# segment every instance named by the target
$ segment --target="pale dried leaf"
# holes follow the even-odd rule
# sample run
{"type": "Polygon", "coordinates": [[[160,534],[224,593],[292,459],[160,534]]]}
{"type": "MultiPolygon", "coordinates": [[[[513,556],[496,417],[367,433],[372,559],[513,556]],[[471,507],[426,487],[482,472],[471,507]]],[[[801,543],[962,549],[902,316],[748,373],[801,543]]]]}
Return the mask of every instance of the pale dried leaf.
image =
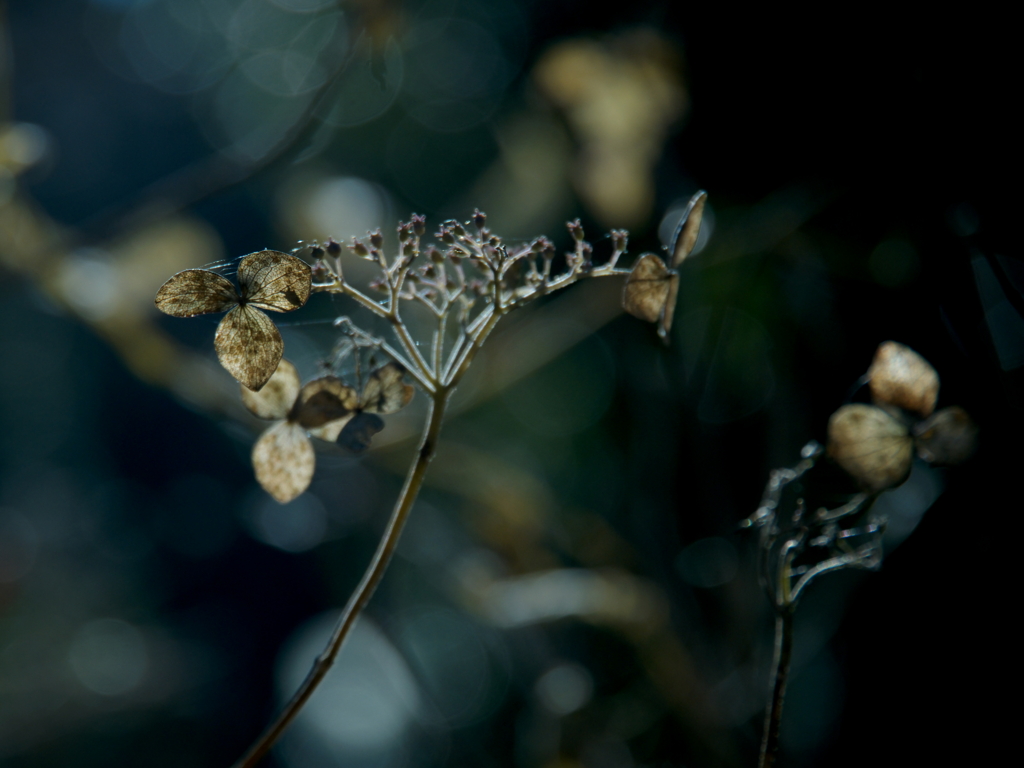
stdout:
{"type": "Polygon", "coordinates": [[[190,269],[175,274],[162,285],[155,298],[156,307],[166,314],[177,317],[192,317],[198,315],[226,311],[238,303],[238,296],[234,286],[225,278],[208,270],[190,269]]]}
{"type": "Polygon", "coordinates": [[[271,320],[262,311],[250,306],[235,306],[223,319],[219,325],[214,340],[216,350],[222,366],[230,372],[235,379],[248,388],[257,391],[263,387],[273,374],[282,358],[283,342],[279,333],[271,320]]]}
{"type": "Polygon", "coordinates": [[[867,491],[877,492],[901,484],[910,473],[913,451],[913,442],[905,425],[881,408],[864,404],[844,405],[831,416],[828,426],[828,454],[867,491]]]}
{"type": "Polygon", "coordinates": [[[972,456],[976,448],[979,429],[964,409],[954,406],[941,409],[915,427],[916,443],[918,454],[925,460],[937,466],[950,466],[962,463],[972,456]]]}
{"type": "Polygon", "coordinates": [[[315,467],[315,455],[312,445],[301,426],[293,422],[283,421],[272,426],[262,435],[253,448],[252,459],[256,477],[261,486],[280,503],[287,503],[305,491],[311,481],[315,467]]]}
{"type": "Polygon", "coordinates": [[[672,254],[671,261],[673,268],[677,267],[692,251],[698,238],[707,195],[705,191],[699,191],[691,198],[674,234],[670,249],[672,254]]]}
{"type": "Polygon", "coordinates": [[[906,346],[890,340],[879,345],[868,373],[870,391],[875,402],[899,407],[926,417],[934,411],[939,389],[939,377],[934,368],[921,356],[906,346]]]}
{"type": "Polygon", "coordinates": [[[398,411],[410,402],[414,394],[414,386],[404,383],[405,368],[397,362],[391,362],[374,371],[370,376],[364,389],[360,405],[361,409],[369,413],[388,414],[398,411]]]}
{"type": "Polygon", "coordinates": [[[373,413],[360,412],[347,422],[337,437],[338,444],[354,453],[361,453],[369,447],[373,436],[383,429],[385,422],[373,413]]]}
{"type": "Polygon", "coordinates": [[[300,389],[300,379],[294,365],[283,358],[268,382],[257,392],[245,386],[241,387],[242,403],[255,415],[264,419],[285,419],[298,398],[300,389]]]}
{"type": "Polygon", "coordinates": [[[657,255],[648,253],[641,256],[627,277],[623,291],[623,308],[632,315],[648,322],[657,322],[661,319],[672,289],[672,280],[677,278],[657,255]]]}
{"type": "Polygon", "coordinates": [[[246,303],[265,309],[280,312],[288,312],[299,308],[305,304],[310,295],[312,278],[309,266],[296,257],[277,251],[265,250],[242,257],[238,269],[238,278],[242,297],[246,303]]]}
{"type": "Polygon", "coordinates": [[[346,385],[335,376],[325,376],[309,382],[303,386],[295,403],[291,418],[308,429],[316,428],[345,417],[359,406],[358,396],[354,389],[346,385]]]}

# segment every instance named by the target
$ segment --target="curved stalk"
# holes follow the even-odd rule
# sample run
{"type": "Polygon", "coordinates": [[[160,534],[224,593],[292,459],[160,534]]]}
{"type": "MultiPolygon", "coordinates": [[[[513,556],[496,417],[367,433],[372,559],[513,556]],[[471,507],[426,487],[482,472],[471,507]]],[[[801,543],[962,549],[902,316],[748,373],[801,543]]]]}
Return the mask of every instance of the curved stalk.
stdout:
{"type": "Polygon", "coordinates": [[[264,757],[298,714],[333,665],[356,619],[368,602],[382,578],[397,546],[402,530],[422,486],[428,466],[434,455],[451,388],[446,388],[433,395],[421,443],[415,460],[409,471],[403,488],[397,500],[386,530],[357,588],[346,605],[324,650],[317,659],[304,681],[275,720],[242,758],[234,764],[234,768],[252,768],[264,757]]]}

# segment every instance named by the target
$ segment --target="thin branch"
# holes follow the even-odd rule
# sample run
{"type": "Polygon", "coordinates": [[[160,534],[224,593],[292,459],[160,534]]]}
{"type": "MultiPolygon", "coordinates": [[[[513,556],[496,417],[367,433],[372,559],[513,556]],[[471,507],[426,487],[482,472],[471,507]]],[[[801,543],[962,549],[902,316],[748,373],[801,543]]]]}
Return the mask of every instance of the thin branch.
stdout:
{"type": "Polygon", "coordinates": [[[234,768],[252,768],[264,757],[288,727],[330,670],[356,620],[379,584],[396,549],[402,530],[422,486],[430,462],[435,454],[444,414],[451,388],[440,391],[431,398],[431,405],[417,457],[410,469],[381,541],[356,590],[350,598],[327,644],[298,690],[275,720],[242,758],[235,764],[234,768]]]}
{"type": "Polygon", "coordinates": [[[766,714],[763,740],[758,764],[760,768],[773,768],[776,761],[782,711],[791,663],[793,643],[793,610],[790,606],[778,612],[776,619],[776,633],[772,677],[774,681],[772,694],[766,714]]]}

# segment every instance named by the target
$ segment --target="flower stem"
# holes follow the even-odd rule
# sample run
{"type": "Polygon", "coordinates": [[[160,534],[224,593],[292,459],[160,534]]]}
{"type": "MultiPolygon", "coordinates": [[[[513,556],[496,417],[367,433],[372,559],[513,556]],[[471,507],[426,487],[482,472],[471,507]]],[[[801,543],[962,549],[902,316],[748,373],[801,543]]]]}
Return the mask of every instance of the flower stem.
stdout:
{"type": "Polygon", "coordinates": [[[395,551],[402,530],[422,486],[428,466],[435,453],[439,435],[451,388],[445,388],[433,394],[421,443],[414,462],[410,468],[403,488],[397,500],[386,530],[358,586],[346,605],[324,650],[316,660],[304,681],[275,720],[239,761],[235,763],[234,768],[252,768],[263,758],[301,710],[334,663],[356,619],[368,602],[382,578],[395,551]]]}
{"type": "Polygon", "coordinates": [[[772,694],[766,714],[764,732],[759,761],[759,768],[773,768],[777,755],[780,724],[786,688],[791,662],[793,643],[793,606],[787,605],[779,608],[776,619],[776,632],[773,669],[774,684],[772,694]]]}

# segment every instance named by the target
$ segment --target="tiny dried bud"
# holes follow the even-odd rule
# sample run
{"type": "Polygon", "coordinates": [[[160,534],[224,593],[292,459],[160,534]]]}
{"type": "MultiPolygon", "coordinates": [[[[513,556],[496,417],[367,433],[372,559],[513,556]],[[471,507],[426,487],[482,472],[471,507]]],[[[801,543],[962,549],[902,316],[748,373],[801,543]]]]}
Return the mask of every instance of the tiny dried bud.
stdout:
{"type": "Polygon", "coordinates": [[[415,242],[411,240],[407,240],[403,245],[402,250],[402,255],[408,258],[411,259],[416,255],[416,246],[415,242]]]}
{"type": "Polygon", "coordinates": [[[574,239],[578,242],[584,241],[584,231],[579,219],[575,220],[567,223],[567,228],[574,239]]]}
{"type": "Polygon", "coordinates": [[[370,256],[370,252],[365,245],[365,244],[353,237],[353,241],[349,248],[353,253],[362,258],[367,258],[370,256]]]}
{"type": "Polygon", "coordinates": [[[331,270],[329,268],[322,260],[318,259],[313,265],[311,269],[312,279],[315,282],[324,282],[330,280],[332,276],[331,270]]]}
{"type": "Polygon", "coordinates": [[[433,278],[436,274],[436,270],[433,264],[427,264],[421,270],[424,277],[433,278]]]}
{"type": "Polygon", "coordinates": [[[341,252],[341,244],[332,238],[324,244],[327,253],[333,257],[339,256],[341,252]]]}
{"type": "Polygon", "coordinates": [[[423,236],[425,232],[425,216],[413,214],[411,218],[411,222],[415,235],[419,237],[423,236]]]}
{"type": "Polygon", "coordinates": [[[436,237],[446,244],[453,245],[456,241],[455,237],[450,229],[447,227],[442,226],[439,232],[434,235],[436,237]]]}
{"type": "Polygon", "coordinates": [[[446,288],[449,290],[453,290],[457,287],[454,279],[449,276],[446,279],[446,288]]]}
{"type": "Polygon", "coordinates": [[[375,249],[379,249],[383,247],[383,238],[381,230],[379,228],[373,232],[369,233],[369,237],[371,246],[375,249]]]}
{"type": "Polygon", "coordinates": [[[451,223],[451,229],[457,237],[461,238],[466,236],[466,232],[463,226],[458,222],[456,221],[451,223]]]}
{"type": "Polygon", "coordinates": [[[387,286],[386,282],[382,279],[377,279],[370,281],[368,285],[372,290],[376,290],[382,292],[387,292],[387,286]]]}
{"type": "Polygon", "coordinates": [[[409,272],[406,276],[406,281],[412,283],[417,283],[421,280],[418,274],[414,272],[409,272]]]}
{"type": "Polygon", "coordinates": [[[325,252],[323,248],[318,245],[313,245],[310,254],[313,259],[319,260],[324,256],[325,252]]]}
{"type": "Polygon", "coordinates": [[[611,233],[611,237],[614,249],[621,252],[626,250],[628,241],[628,233],[624,230],[613,230],[611,233]]]}
{"type": "Polygon", "coordinates": [[[399,241],[404,244],[411,236],[411,226],[407,223],[403,223],[398,226],[397,230],[399,241]]]}
{"type": "Polygon", "coordinates": [[[486,224],[486,214],[482,212],[475,208],[473,216],[473,222],[478,230],[483,230],[486,224]]]}
{"type": "Polygon", "coordinates": [[[444,255],[436,248],[434,246],[430,246],[428,250],[427,254],[431,262],[435,264],[439,264],[443,263],[444,259],[444,255]]]}

